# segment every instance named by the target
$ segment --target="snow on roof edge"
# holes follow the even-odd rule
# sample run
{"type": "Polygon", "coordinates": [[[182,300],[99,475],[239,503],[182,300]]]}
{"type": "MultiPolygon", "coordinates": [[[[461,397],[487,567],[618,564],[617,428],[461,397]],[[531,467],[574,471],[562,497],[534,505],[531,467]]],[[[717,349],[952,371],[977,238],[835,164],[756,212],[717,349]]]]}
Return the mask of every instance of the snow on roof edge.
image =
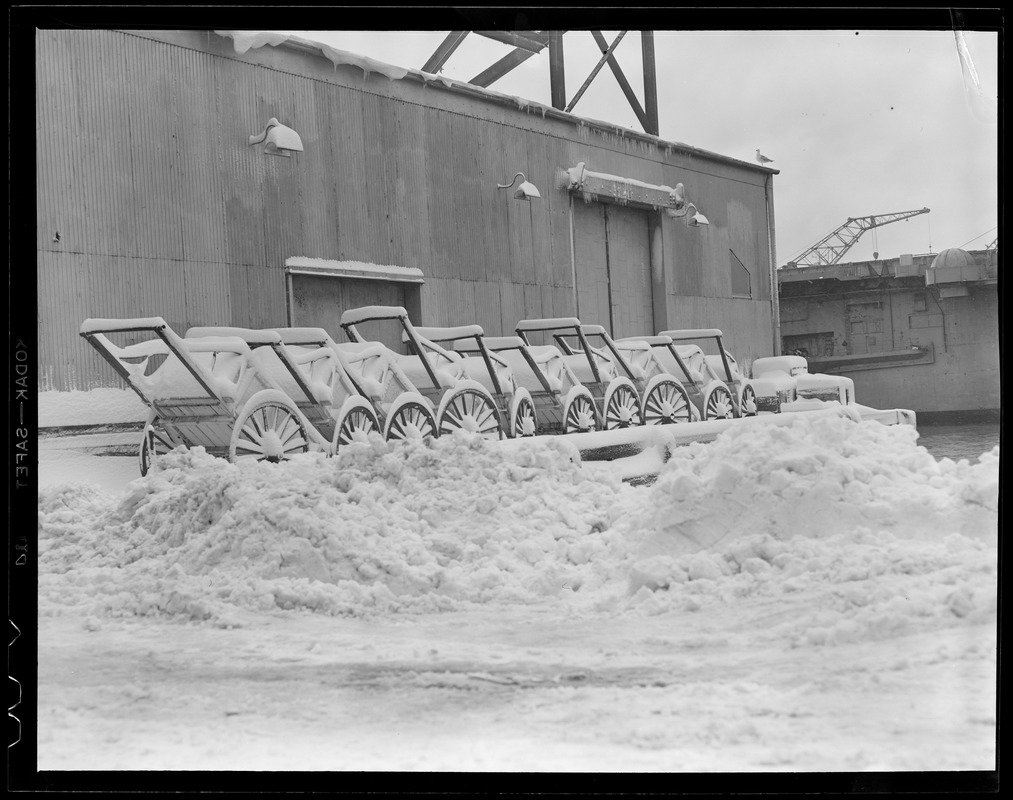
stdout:
{"type": "Polygon", "coordinates": [[[289,271],[302,271],[323,274],[351,274],[365,278],[389,279],[416,282],[423,282],[424,274],[421,269],[394,265],[380,265],[366,262],[354,261],[345,261],[308,257],[296,257],[287,257],[284,264],[289,271]]]}
{"type": "Polygon", "coordinates": [[[264,31],[214,30],[215,34],[233,40],[235,51],[240,55],[265,45],[278,46],[286,45],[317,51],[337,66],[342,64],[361,67],[366,77],[375,72],[393,80],[411,77],[418,79],[425,85],[441,85],[448,90],[466,92],[509,105],[516,105],[519,110],[531,109],[540,110],[543,117],[549,116],[615,132],[619,136],[646,140],[660,147],[675,149],[771,174],[780,174],[778,169],[756,164],[676,141],[663,139],[658,136],[604,121],[572,114],[538,102],[504,94],[465,82],[415,69],[399,67],[298,36],[264,31]]]}

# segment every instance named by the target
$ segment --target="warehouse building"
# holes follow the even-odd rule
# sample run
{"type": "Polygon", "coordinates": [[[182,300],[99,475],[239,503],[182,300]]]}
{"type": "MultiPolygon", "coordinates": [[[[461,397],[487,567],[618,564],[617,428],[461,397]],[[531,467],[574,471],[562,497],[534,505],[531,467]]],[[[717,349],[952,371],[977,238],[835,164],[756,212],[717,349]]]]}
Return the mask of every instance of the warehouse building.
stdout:
{"type": "Polygon", "coordinates": [[[39,30],[36,37],[37,259],[40,390],[67,390],[122,385],[109,366],[77,334],[83,319],[161,316],[179,333],[196,324],[246,327],[321,326],[341,341],[338,319],[345,308],[381,304],[404,305],[419,325],[482,325],[488,335],[509,334],[520,319],[565,316],[603,325],[618,337],[676,328],[718,327],[741,364],[778,351],[772,184],[774,170],[430,74],[394,67],[292,38],[252,42],[230,32],[39,30]]]}

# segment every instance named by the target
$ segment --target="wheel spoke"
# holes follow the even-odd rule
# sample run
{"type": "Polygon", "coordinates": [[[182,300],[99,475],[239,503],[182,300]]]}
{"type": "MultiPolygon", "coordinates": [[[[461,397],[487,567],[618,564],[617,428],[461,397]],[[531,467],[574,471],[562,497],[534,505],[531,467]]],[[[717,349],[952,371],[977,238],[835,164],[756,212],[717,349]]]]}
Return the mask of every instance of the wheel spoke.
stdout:
{"type": "Polygon", "coordinates": [[[368,412],[361,408],[354,408],[345,418],[342,422],[337,444],[347,444],[357,441],[367,441],[369,433],[377,430],[376,424],[368,412]]]}
{"type": "Polygon", "coordinates": [[[239,426],[234,436],[233,458],[255,458],[259,461],[277,462],[286,459],[291,455],[305,452],[310,448],[305,429],[292,409],[285,405],[274,401],[267,401],[251,410],[239,426]]]}
{"type": "Polygon", "coordinates": [[[387,440],[403,440],[412,435],[413,429],[423,438],[434,435],[436,430],[430,414],[426,408],[415,402],[409,402],[398,409],[390,420],[387,430],[387,440]]]}
{"type": "Polygon", "coordinates": [[[263,453],[264,451],[262,447],[257,443],[247,439],[240,438],[237,442],[236,446],[237,450],[242,449],[254,453],[263,453]]]}
{"type": "Polygon", "coordinates": [[[256,421],[252,419],[246,424],[244,424],[241,431],[249,442],[259,445],[262,443],[263,437],[259,427],[257,426],[256,421]]]}
{"type": "Polygon", "coordinates": [[[709,419],[728,419],[731,415],[731,394],[723,387],[717,387],[711,393],[707,400],[706,407],[709,419]]]}

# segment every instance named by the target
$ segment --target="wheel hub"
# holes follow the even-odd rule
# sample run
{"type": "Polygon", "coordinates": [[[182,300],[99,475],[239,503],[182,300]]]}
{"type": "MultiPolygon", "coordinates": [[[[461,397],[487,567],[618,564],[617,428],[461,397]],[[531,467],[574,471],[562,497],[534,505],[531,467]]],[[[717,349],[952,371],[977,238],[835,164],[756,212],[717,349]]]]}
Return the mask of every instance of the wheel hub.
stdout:
{"type": "Polygon", "coordinates": [[[461,418],[461,429],[472,433],[480,431],[480,426],[475,418],[468,413],[461,418]]]}
{"type": "Polygon", "coordinates": [[[266,430],[262,438],[261,444],[264,460],[275,462],[280,461],[284,454],[284,450],[282,442],[276,431],[272,430],[266,430]]]}
{"type": "Polygon", "coordinates": [[[712,407],[716,416],[721,417],[727,417],[730,413],[731,410],[727,403],[723,401],[719,401],[714,403],[712,407]]]}

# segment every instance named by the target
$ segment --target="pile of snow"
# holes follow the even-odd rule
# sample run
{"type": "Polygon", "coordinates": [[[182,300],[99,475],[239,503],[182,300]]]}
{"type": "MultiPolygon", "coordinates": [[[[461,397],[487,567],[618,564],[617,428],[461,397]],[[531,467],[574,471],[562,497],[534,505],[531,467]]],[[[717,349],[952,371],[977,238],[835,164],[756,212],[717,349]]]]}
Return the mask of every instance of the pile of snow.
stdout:
{"type": "Polygon", "coordinates": [[[639,555],[630,572],[630,589],[649,611],[697,610],[710,601],[822,591],[826,605],[771,625],[772,635],[787,635],[799,644],[874,639],[966,618],[975,622],[996,611],[999,448],[981,456],[976,464],[935,458],[916,444],[917,432],[911,426],[883,426],[870,422],[855,424],[843,418],[803,416],[793,426],[757,426],[741,437],[728,430],[711,443],[678,448],[646,498],[625,524],[649,532],[639,546],[639,555]]]}
{"type": "Polygon", "coordinates": [[[973,622],[995,613],[998,503],[998,447],[974,463],[935,459],[917,444],[914,428],[803,414],[791,425],[729,427],[711,443],[678,447],[652,488],[624,486],[606,464],[580,464],[564,438],[514,442],[509,448],[463,433],[433,441],[350,446],[333,459],[311,453],[282,464],[230,464],[196,449],[167,455],[158,471],[133,482],[120,498],[77,484],[40,490],[40,614],[99,616],[164,615],[222,625],[241,625],[245,613],[293,610],[356,615],[433,612],[482,605],[554,602],[564,614],[646,614],[806,592],[819,598],[772,620],[768,634],[799,645],[824,644],[973,622]]]}
{"type": "Polygon", "coordinates": [[[376,437],[371,444],[346,447],[335,459],[311,453],[282,464],[229,464],[198,449],[166,455],[159,470],[131,483],[127,494],[115,501],[86,486],[60,486],[40,491],[40,605],[43,615],[74,607],[92,614],[168,614],[232,624],[231,607],[257,611],[300,608],[331,614],[439,610],[471,603],[532,601],[610,578],[613,508],[624,487],[618,479],[579,465],[571,445],[560,439],[532,444],[508,454],[481,438],[460,434],[426,443],[389,444],[376,437]]]}

